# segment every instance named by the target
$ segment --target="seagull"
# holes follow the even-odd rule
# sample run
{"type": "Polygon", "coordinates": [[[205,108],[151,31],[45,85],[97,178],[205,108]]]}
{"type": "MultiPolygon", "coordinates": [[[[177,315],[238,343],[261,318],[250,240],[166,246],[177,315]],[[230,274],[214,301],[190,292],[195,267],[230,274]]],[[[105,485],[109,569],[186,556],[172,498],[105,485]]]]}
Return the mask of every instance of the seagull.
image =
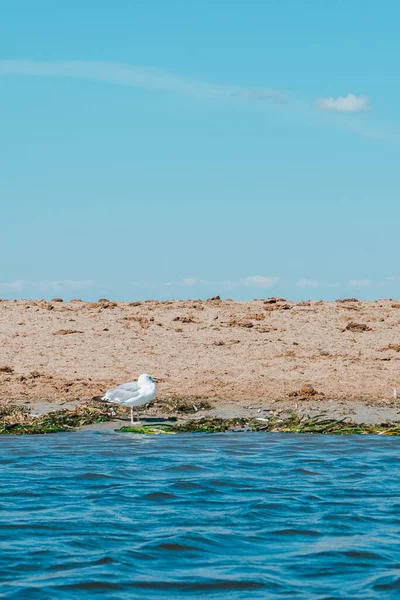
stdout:
{"type": "Polygon", "coordinates": [[[115,388],[108,390],[102,399],[104,401],[130,407],[131,411],[131,424],[134,425],[133,416],[133,408],[147,404],[155,398],[156,394],[156,386],[153,378],[147,374],[142,374],[136,382],[130,382],[122,384],[115,388]]]}

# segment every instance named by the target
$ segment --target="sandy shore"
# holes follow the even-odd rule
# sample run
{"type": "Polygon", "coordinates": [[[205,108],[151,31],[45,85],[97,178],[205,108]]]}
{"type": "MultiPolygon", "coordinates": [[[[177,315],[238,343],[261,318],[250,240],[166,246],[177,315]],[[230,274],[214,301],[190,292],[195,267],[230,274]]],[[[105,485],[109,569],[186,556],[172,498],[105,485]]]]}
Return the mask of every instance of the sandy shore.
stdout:
{"type": "Polygon", "coordinates": [[[158,379],[158,398],[187,398],[194,401],[207,398],[211,405],[210,414],[231,416],[277,410],[291,410],[313,412],[327,411],[334,416],[346,415],[355,420],[377,421],[383,418],[400,419],[400,402],[393,401],[393,388],[400,385],[400,303],[388,299],[371,302],[348,301],[295,303],[276,299],[236,302],[214,299],[206,301],[187,301],[118,303],[107,301],[88,303],[80,301],[0,301],[0,400],[31,404],[36,409],[51,408],[79,403],[102,393],[109,387],[135,378],[142,372],[148,372],[158,379]]]}

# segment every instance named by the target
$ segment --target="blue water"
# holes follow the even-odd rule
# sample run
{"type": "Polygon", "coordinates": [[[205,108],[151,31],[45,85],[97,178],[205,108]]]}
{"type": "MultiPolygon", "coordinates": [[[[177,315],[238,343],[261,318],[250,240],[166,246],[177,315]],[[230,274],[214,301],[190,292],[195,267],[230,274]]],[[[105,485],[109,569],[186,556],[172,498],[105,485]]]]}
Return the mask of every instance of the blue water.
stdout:
{"type": "Polygon", "coordinates": [[[187,598],[228,599],[284,598],[325,599],[400,598],[400,439],[369,436],[319,436],[276,434],[240,434],[145,436],[87,432],[56,435],[0,438],[0,597],[27,600],[86,598],[129,599],[187,598]]]}

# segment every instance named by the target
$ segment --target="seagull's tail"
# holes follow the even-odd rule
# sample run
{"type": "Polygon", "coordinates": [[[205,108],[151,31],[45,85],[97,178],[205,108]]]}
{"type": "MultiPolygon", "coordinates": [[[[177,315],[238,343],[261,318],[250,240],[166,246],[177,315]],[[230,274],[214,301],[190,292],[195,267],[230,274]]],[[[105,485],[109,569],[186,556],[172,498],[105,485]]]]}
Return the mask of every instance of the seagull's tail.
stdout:
{"type": "Polygon", "coordinates": [[[120,401],[109,396],[107,392],[104,396],[95,396],[90,399],[93,401],[97,401],[111,403],[117,404],[121,404],[121,402],[120,401]]]}
{"type": "Polygon", "coordinates": [[[103,401],[110,403],[122,405],[124,403],[123,399],[120,398],[119,395],[118,391],[115,389],[111,389],[106,392],[106,394],[100,399],[103,401]]]}

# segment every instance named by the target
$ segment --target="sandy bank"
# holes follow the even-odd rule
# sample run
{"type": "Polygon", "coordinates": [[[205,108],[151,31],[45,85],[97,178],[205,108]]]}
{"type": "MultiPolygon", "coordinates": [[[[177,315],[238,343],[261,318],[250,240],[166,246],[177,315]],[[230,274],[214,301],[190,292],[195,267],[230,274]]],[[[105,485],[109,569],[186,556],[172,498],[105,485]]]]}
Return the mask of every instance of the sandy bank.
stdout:
{"type": "Polygon", "coordinates": [[[392,390],[399,384],[400,338],[400,303],[387,299],[374,302],[343,301],[330,303],[277,301],[273,299],[248,302],[190,301],[117,303],[106,301],[87,303],[79,301],[0,301],[0,399],[21,403],[53,402],[56,406],[84,401],[103,392],[110,386],[135,378],[142,372],[149,372],[158,379],[158,398],[208,399],[214,412],[231,415],[268,410],[330,411],[335,414],[346,413],[353,417],[372,407],[388,410],[396,417],[400,403],[393,401],[392,390]]]}

